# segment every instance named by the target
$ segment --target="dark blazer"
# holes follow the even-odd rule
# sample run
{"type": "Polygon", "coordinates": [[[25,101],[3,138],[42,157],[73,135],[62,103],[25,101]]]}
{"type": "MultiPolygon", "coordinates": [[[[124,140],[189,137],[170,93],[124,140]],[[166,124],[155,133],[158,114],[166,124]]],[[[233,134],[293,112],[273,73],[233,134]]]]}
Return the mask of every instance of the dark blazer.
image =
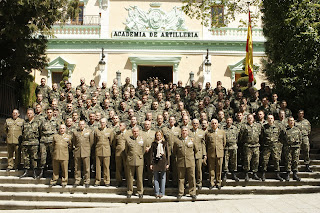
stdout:
{"type": "Polygon", "coordinates": [[[163,141],[162,143],[163,143],[164,154],[163,154],[162,158],[158,159],[156,157],[157,153],[157,149],[158,143],[155,141],[153,141],[151,145],[150,151],[149,149],[150,155],[151,165],[153,165],[153,171],[166,171],[166,166],[169,165],[170,162],[168,149],[168,145],[167,141],[163,141]]]}

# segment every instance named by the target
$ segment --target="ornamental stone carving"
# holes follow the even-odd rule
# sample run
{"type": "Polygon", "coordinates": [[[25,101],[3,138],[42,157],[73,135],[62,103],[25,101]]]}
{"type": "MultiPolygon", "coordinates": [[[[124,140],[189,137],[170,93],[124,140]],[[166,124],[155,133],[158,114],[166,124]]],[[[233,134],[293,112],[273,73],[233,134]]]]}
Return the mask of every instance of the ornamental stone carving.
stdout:
{"type": "Polygon", "coordinates": [[[160,3],[153,3],[149,5],[152,7],[146,12],[136,6],[131,6],[125,9],[128,11],[128,17],[125,24],[126,26],[126,30],[131,31],[187,31],[185,24],[184,14],[180,7],[174,7],[170,12],[166,12],[160,8],[160,3]]]}

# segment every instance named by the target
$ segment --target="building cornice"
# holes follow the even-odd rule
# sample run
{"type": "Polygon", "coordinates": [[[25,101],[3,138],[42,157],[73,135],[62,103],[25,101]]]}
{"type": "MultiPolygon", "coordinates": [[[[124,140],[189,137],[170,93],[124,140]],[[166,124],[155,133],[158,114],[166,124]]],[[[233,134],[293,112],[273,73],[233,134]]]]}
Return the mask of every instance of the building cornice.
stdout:
{"type": "MultiPolygon", "coordinates": [[[[62,50],[78,51],[81,50],[98,50],[100,51],[103,47],[107,52],[116,50],[121,52],[132,51],[172,51],[191,52],[195,52],[200,51],[201,53],[208,48],[211,53],[226,52],[245,52],[246,45],[246,41],[227,41],[219,40],[221,41],[205,40],[154,40],[132,39],[50,39],[48,43],[48,52],[52,52],[62,50]]],[[[257,41],[253,43],[253,47],[254,53],[264,54],[264,41],[257,41]]]]}

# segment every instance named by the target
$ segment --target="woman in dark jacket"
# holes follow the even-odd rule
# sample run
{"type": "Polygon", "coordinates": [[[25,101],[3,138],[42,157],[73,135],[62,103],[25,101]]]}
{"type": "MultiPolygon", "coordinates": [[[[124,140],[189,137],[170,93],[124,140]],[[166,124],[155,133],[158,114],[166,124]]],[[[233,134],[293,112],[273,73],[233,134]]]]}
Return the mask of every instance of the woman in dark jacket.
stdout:
{"type": "Polygon", "coordinates": [[[164,137],[162,131],[156,131],[155,136],[155,140],[152,144],[150,149],[151,153],[150,155],[151,159],[150,169],[153,170],[154,176],[154,184],[155,194],[156,198],[162,198],[165,193],[166,174],[166,170],[169,168],[169,164],[170,160],[169,161],[168,145],[167,141],[164,140],[164,137]]]}

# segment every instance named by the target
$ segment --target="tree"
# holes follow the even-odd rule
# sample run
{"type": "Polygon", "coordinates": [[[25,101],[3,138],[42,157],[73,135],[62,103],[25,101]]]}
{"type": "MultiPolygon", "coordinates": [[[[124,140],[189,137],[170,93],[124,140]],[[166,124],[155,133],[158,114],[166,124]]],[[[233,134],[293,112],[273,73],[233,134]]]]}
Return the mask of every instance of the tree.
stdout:
{"type": "MultiPolygon", "coordinates": [[[[234,21],[239,14],[248,14],[248,0],[181,0],[183,4],[182,10],[191,18],[195,18],[202,21],[201,22],[203,25],[213,27],[222,27],[226,26],[230,22],[234,21]],[[221,21],[221,17],[219,13],[220,12],[218,8],[221,8],[223,13],[223,21],[221,21]]],[[[259,19],[260,15],[260,8],[262,4],[262,0],[251,0],[250,3],[251,15],[252,21],[253,27],[259,19]]],[[[247,20],[240,19],[240,26],[247,26],[247,20]]]]}
{"type": "Polygon", "coordinates": [[[319,123],[319,115],[320,109],[317,107],[320,102],[320,74],[319,70],[320,64],[320,41],[319,30],[320,6],[316,0],[265,0],[263,3],[263,31],[267,40],[265,44],[265,51],[267,58],[264,63],[264,72],[269,82],[273,84],[274,90],[281,97],[287,100],[291,109],[295,112],[301,108],[305,110],[309,119],[319,123]]]}
{"type": "MultiPolygon", "coordinates": [[[[47,39],[48,36],[53,36],[52,31],[53,24],[58,21],[62,23],[69,18],[75,18],[79,12],[79,0],[0,0],[0,45],[1,49],[0,54],[0,77],[7,80],[12,80],[18,84],[17,88],[23,88],[28,84],[30,84],[30,79],[34,79],[28,75],[35,69],[40,70],[44,68],[47,64],[46,48],[48,40],[47,39]]],[[[27,103],[24,97],[20,97],[23,103],[27,103]]]]}
{"type": "Polygon", "coordinates": [[[61,88],[65,88],[66,84],[65,86],[65,81],[68,81],[69,74],[68,65],[69,64],[65,63],[63,69],[62,76],[62,80],[60,82],[60,86],[61,88]]]}

